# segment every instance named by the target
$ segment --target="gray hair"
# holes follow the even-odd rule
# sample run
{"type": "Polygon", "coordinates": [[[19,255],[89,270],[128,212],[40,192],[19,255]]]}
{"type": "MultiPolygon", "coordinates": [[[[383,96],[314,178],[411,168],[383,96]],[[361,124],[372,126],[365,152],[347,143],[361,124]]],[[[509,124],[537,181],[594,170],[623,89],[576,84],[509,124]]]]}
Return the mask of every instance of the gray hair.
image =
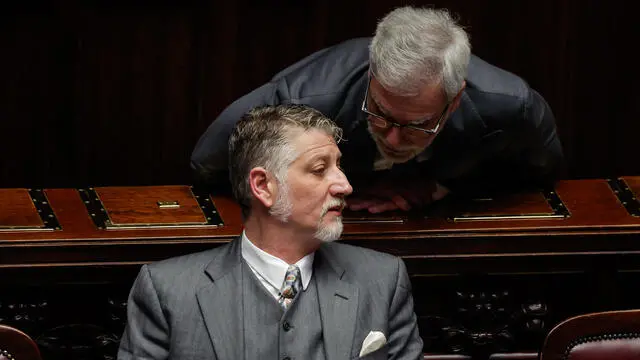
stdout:
{"type": "Polygon", "coordinates": [[[293,141],[297,135],[310,130],[319,130],[324,132],[338,143],[342,138],[342,130],[331,120],[318,111],[303,105],[284,105],[257,107],[251,110],[242,117],[235,126],[229,138],[229,175],[234,195],[241,207],[245,218],[249,216],[251,208],[252,193],[249,183],[249,173],[253,168],[262,167],[275,176],[280,185],[286,183],[286,175],[289,166],[298,156],[293,147],[293,141]]]}
{"type": "Polygon", "coordinates": [[[466,76],[470,55],[470,46],[468,34],[450,15],[447,10],[407,7],[396,8],[378,23],[374,37],[370,45],[370,61],[372,74],[386,89],[400,96],[415,96],[427,85],[441,84],[449,101],[453,99],[460,90],[466,76]]]}

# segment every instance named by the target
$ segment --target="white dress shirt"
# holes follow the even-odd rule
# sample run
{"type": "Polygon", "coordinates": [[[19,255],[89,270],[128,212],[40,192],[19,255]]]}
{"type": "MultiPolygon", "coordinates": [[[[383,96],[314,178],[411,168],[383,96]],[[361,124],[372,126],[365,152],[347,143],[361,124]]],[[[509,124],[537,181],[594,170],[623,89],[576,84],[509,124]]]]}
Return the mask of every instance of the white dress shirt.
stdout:
{"type": "MultiPolygon", "coordinates": [[[[280,298],[280,289],[284,281],[287,269],[289,264],[281,259],[267,253],[253,244],[246,235],[245,231],[242,232],[241,250],[242,256],[262,284],[276,300],[280,298]]],[[[306,289],[311,279],[313,271],[314,252],[307,255],[294,264],[300,268],[303,291],[306,289]]]]}

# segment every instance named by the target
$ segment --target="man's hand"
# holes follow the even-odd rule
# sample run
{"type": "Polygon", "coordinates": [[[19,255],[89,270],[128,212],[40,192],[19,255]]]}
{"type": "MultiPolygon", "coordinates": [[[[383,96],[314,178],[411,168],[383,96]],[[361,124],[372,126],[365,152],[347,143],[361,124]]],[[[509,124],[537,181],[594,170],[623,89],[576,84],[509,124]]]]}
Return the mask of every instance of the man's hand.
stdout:
{"type": "Polygon", "coordinates": [[[371,213],[378,213],[397,210],[408,211],[413,208],[420,208],[442,198],[447,195],[449,190],[432,180],[412,180],[393,178],[385,178],[377,181],[372,185],[355,189],[355,194],[347,198],[347,202],[349,209],[353,211],[366,210],[371,213]]]}
{"type": "Polygon", "coordinates": [[[394,195],[389,199],[387,199],[375,196],[368,196],[360,194],[361,195],[352,196],[347,199],[348,208],[354,211],[365,210],[365,209],[371,213],[378,213],[388,211],[398,210],[409,211],[412,207],[406,199],[399,195],[394,195]]]}

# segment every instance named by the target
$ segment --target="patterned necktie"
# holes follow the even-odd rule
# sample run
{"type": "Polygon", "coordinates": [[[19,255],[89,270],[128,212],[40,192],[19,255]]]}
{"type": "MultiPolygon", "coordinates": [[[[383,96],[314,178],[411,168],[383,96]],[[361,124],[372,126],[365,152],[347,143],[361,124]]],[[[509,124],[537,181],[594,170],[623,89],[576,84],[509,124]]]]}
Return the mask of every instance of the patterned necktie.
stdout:
{"type": "Polygon", "coordinates": [[[297,265],[289,265],[285,277],[280,293],[279,302],[283,309],[287,309],[292,302],[301,287],[301,277],[300,270],[297,265]]]}

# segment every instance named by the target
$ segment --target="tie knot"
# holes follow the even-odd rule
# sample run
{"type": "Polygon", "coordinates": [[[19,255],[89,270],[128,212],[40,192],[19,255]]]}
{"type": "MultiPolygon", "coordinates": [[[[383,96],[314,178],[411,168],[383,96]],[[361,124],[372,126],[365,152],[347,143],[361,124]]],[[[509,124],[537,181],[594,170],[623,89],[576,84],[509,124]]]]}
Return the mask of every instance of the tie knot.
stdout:
{"type": "Polygon", "coordinates": [[[296,265],[290,265],[287,270],[285,275],[285,279],[283,284],[281,293],[282,297],[289,299],[293,299],[299,290],[301,282],[300,268],[296,265]]]}

